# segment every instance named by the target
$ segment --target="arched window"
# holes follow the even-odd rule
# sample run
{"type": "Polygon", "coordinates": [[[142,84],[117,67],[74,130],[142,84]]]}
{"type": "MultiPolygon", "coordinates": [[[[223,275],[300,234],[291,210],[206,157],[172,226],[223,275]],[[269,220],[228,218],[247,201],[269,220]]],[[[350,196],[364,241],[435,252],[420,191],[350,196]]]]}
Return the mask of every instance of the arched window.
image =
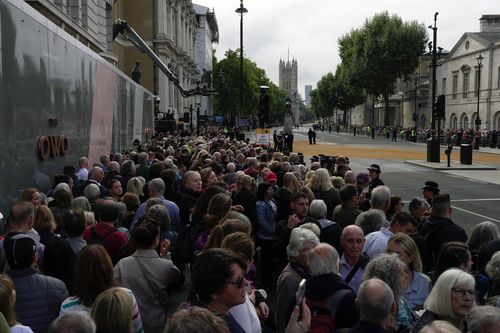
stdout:
{"type": "Polygon", "coordinates": [[[469,129],[469,121],[468,116],[464,113],[463,115],[462,113],[461,121],[461,125],[462,129],[466,130],[469,129]]]}
{"type": "Polygon", "coordinates": [[[450,128],[453,129],[457,129],[457,122],[458,122],[456,114],[452,114],[450,117],[450,128]]]}
{"type": "Polygon", "coordinates": [[[500,130],[500,111],[497,111],[494,116],[494,118],[493,129],[500,130]]]}

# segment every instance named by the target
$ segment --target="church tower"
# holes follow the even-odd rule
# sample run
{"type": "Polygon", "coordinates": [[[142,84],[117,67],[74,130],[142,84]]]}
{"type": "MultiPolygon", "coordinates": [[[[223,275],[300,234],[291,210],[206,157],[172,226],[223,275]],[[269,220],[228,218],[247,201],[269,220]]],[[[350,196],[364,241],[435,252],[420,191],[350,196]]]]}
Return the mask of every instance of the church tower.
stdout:
{"type": "Polygon", "coordinates": [[[280,59],[279,64],[279,87],[284,90],[285,90],[288,96],[291,97],[298,93],[298,69],[297,60],[292,58],[292,62],[288,59],[286,62],[282,59],[280,59]]]}

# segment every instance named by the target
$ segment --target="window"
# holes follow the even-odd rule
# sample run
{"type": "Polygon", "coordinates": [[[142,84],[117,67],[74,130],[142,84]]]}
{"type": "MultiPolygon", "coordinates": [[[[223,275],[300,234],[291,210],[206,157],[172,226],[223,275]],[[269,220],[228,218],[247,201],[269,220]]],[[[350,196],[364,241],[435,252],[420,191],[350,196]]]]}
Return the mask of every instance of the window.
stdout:
{"type": "Polygon", "coordinates": [[[500,67],[498,67],[498,74],[497,78],[498,78],[497,88],[500,89],[500,67]]]}
{"type": "Polygon", "coordinates": [[[452,98],[455,99],[457,98],[458,86],[458,74],[453,74],[453,77],[452,98]]]}
{"type": "Polygon", "coordinates": [[[442,81],[442,93],[440,94],[445,95],[446,95],[446,78],[443,78],[442,81]]]}
{"type": "Polygon", "coordinates": [[[463,98],[467,98],[468,97],[469,85],[469,72],[464,72],[463,75],[463,92],[462,96],[463,98]]]}

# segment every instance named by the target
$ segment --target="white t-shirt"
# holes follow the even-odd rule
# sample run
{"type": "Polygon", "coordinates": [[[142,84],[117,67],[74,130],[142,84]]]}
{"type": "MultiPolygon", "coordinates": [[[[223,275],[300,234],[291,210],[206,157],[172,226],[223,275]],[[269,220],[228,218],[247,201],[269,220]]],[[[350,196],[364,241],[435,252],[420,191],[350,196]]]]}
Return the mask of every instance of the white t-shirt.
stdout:
{"type": "Polygon", "coordinates": [[[13,333],[33,333],[32,329],[30,327],[19,324],[17,324],[15,325],[10,327],[10,332],[13,333]]]}
{"type": "Polygon", "coordinates": [[[257,315],[254,305],[246,294],[246,301],[243,303],[232,307],[229,311],[234,318],[241,327],[246,333],[261,333],[261,326],[259,318],[257,315]]]}

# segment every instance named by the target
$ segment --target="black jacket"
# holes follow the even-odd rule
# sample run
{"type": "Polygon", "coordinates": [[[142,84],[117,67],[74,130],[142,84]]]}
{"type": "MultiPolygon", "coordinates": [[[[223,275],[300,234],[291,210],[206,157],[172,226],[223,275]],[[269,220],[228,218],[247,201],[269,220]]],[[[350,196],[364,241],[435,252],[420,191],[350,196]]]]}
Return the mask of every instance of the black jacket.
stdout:
{"type": "Polygon", "coordinates": [[[181,226],[184,226],[188,224],[190,220],[190,216],[192,208],[194,208],[194,207],[198,201],[200,196],[201,196],[201,192],[195,192],[187,188],[182,199],[179,206],[180,216],[181,222],[181,226]]]}
{"type": "Polygon", "coordinates": [[[420,233],[424,239],[428,257],[426,261],[430,267],[434,267],[436,259],[443,244],[452,241],[466,242],[468,238],[465,230],[456,224],[451,219],[435,216],[431,216],[421,225],[420,233]]]}
{"type": "Polygon", "coordinates": [[[355,296],[348,285],[336,274],[331,273],[316,276],[307,279],[305,293],[306,302],[310,308],[313,315],[314,313],[314,308],[312,305],[317,301],[325,300],[329,298],[337,292],[343,289],[350,291],[346,293],[337,304],[336,313],[330,315],[335,321],[338,328],[354,326],[358,318],[358,313],[355,304],[355,296]]]}

